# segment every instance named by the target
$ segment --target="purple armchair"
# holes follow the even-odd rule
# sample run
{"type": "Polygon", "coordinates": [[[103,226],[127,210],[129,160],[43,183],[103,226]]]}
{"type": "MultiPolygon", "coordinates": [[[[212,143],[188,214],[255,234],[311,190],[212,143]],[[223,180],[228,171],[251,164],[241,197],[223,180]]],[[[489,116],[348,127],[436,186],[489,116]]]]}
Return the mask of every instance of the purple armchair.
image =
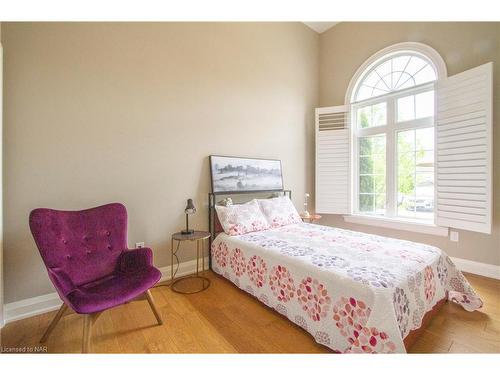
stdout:
{"type": "Polygon", "coordinates": [[[63,315],[68,306],[79,314],[84,314],[83,353],[88,352],[90,347],[91,326],[102,311],[127,302],[141,295],[145,294],[158,323],[162,324],[161,316],[155,305],[149,289],[159,281],[162,273],[152,264],[152,250],[148,248],[129,250],[127,246],[127,210],[122,204],[114,203],[80,211],[63,211],[41,208],[32,211],[29,220],[30,228],[51,280],[63,302],[62,306],[50,324],[41,340],[44,343],[63,315]]]}

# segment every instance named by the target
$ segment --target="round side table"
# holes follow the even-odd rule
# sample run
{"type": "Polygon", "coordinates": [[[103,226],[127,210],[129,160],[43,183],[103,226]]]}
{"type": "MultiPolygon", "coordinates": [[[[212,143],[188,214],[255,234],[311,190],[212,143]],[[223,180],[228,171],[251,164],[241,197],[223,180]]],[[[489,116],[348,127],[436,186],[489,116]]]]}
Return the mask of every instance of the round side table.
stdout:
{"type": "Polygon", "coordinates": [[[320,220],[322,217],[321,215],[317,214],[310,214],[309,216],[305,216],[302,214],[300,214],[300,216],[303,222],[313,223],[316,221],[320,220]]]}
{"type": "Polygon", "coordinates": [[[170,287],[175,292],[185,294],[191,294],[203,291],[210,286],[210,281],[208,278],[199,275],[200,256],[201,257],[202,271],[205,270],[205,244],[210,237],[210,233],[205,231],[196,231],[191,234],[183,234],[180,232],[174,233],[171,238],[171,280],[170,287]],[[177,260],[177,265],[179,265],[177,254],[179,250],[181,242],[185,242],[186,241],[196,241],[196,249],[197,253],[196,262],[196,270],[195,274],[190,275],[174,279],[174,256],[177,260]],[[188,281],[196,281],[200,283],[200,287],[193,290],[183,290],[180,286],[188,281]],[[174,250],[174,242],[177,241],[177,245],[174,250]]]}

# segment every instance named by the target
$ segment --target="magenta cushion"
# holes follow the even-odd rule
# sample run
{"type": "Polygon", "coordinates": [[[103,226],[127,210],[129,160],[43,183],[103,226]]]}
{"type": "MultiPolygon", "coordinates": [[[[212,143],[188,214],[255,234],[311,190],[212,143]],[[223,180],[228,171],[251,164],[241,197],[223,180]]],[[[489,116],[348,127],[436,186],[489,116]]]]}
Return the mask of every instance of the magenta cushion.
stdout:
{"type": "Polygon", "coordinates": [[[158,282],[161,277],[161,272],[154,267],[149,267],[134,273],[128,274],[119,273],[113,274],[100,280],[81,286],[66,296],[71,308],[82,314],[92,313],[104,310],[127,302],[139,296],[152,286],[158,282]]]}

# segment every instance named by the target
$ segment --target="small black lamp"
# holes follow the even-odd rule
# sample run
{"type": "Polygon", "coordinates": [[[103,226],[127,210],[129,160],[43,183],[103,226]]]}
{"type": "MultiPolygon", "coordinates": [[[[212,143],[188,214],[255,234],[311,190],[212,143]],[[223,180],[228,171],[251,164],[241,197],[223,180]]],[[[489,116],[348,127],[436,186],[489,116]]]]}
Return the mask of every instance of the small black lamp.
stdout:
{"type": "Polygon", "coordinates": [[[181,231],[181,233],[185,235],[189,235],[194,233],[194,230],[189,228],[188,216],[192,214],[196,213],[196,209],[193,203],[193,200],[188,198],[186,208],[185,207],[186,220],[186,229],[181,231]]]}

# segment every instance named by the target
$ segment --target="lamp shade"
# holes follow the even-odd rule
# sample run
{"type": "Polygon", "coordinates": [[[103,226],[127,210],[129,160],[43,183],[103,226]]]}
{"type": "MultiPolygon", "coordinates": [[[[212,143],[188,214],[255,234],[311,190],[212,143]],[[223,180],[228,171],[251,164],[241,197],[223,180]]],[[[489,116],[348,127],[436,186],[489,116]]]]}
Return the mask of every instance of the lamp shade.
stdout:
{"type": "Polygon", "coordinates": [[[188,214],[192,214],[196,213],[196,209],[193,203],[193,200],[188,198],[187,203],[185,210],[185,213],[188,214]]]}

